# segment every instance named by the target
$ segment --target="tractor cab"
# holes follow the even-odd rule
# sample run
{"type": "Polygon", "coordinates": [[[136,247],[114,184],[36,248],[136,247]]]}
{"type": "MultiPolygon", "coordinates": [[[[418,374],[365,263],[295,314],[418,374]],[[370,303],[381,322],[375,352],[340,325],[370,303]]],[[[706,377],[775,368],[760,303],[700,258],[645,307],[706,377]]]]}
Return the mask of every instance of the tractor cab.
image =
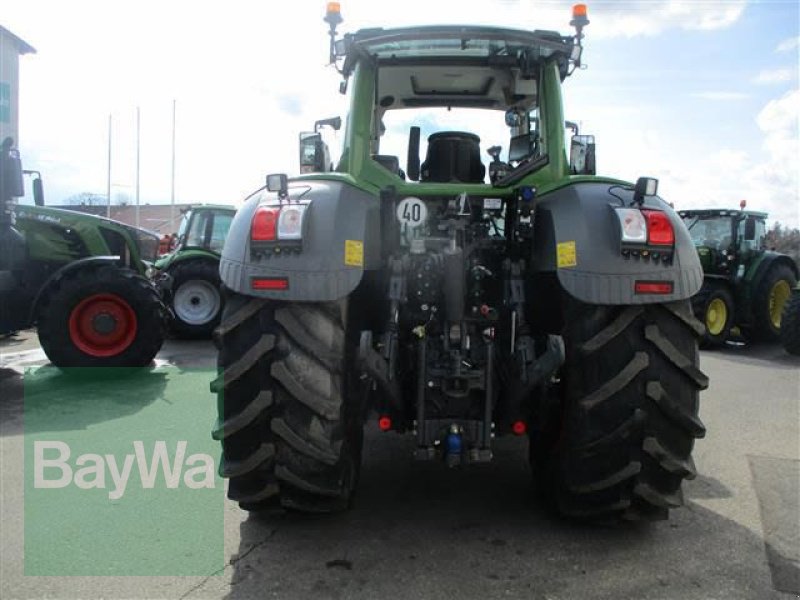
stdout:
{"type": "Polygon", "coordinates": [[[196,249],[203,250],[219,254],[223,246],[236,209],[230,206],[200,205],[192,207],[185,212],[181,221],[178,233],[177,250],[183,250],[196,249]]]}
{"type": "MultiPolygon", "coordinates": [[[[498,195],[499,189],[560,180],[569,175],[594,175],[594,137],[576,135],[566,142],[560,84],[581,65],[583,26],[589,22],[582,14],[572,20],[578,35],[564,36],[554,31],[528,31],[490,27],[441,26],[389,29],[364,29],[335,40],[335,27],[341,20],[338,13],[329,13],[326,19],[331,25],[330,59],[344,79],[339,90],[349,95],[351,108],[347,121],[340,159],[333,169],[381,189],[392,185],[411,194],[450,195],[448,187],[457,186],[456,192],[498,195]]],[[[314,133],[300,134],[301,173],[316,178],[329,165],[316,125],[314,133]]]]}
{"type": "Polygon", "coordinates": [[[765,250],[766,226],[767,214],[762,212],[718,209],[682,210],[679,214],[686,225],[697,250],[702,265],[706,274],[730,277],[740,277],[744,274],[739,272],[739,267],[745,268],[745,263],[765,250]]]}

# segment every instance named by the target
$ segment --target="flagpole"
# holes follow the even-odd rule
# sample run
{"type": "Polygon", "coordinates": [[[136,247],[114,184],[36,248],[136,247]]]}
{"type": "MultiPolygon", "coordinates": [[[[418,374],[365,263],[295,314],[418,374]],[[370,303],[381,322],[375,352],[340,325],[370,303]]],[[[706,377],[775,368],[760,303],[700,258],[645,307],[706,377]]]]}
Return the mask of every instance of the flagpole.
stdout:
{"type": "Polygon", "coordinates": [[[135,198],[136,202],[135,211],[135,226],[140,228],[140,108],[138,105],[136,108],[136,161],[135,184],[135,198]]]}
{"type": "Polygon", "coordinates": [[[175,176],[176,154],[176,147],[175,143],[176,137],[176,100],[173,98],[172,123],[172,145],[171,168],[171,195],[170,218],[170,226],[174,232],[175,226],[175,176]]]}
{"type": "Polygon", "coordinates": [[[110,219],[111,213],[111,177],[112,155],[112,116],[109,112],[108,121],[108,145],[107,168],[107,196],[106,217],[110,219]]]}

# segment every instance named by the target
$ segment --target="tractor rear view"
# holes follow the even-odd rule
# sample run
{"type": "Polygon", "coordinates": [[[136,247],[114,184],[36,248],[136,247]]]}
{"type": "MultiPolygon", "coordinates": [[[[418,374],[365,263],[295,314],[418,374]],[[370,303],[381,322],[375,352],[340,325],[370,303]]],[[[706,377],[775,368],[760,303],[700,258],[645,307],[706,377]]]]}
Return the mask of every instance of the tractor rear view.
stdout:
{"type": "Polygon", "coordinates": [[[7,139],[0,154],[0,168],[3,172],[0,200],[0,332],[4,334],[36,326],[42,348],[52,363],[59,367],[137,367],[149,364],[162,345],[166,313],[157,290],[145,275],[148,263],[156,258],[159,236],[108,219],[45,207],[40,184],[34,186],[35,206],[20,206],[14,201],[24,193],[20,158],[7,139]]]}
{"type": "Polygon", "coordinates": [[[766,250],[766,213],[741,210],[702,209],[680,211],[695,245],[704,271],[704,282],[700,292],[692,299],[695,315],[707,326],[703,341],[708,346],[723,346],[735,327],[752,340],[778,341],[780,337],[783,310],[798,279],[798,267],[789,256],[766,250]]]}
{"type": "Polygon", "coordinates": [[[223,445],[222,474],[230,479],[228,496],[249,511],[278,506],[309,512],[331,512],[349,507],[358,481],[365,421],[375,417],[379,430],[412,436],[415,458],[455,466],[492,461],[494,440],[501,436],[528,436],[531,462],[541,490],[565,516],[657,520],[682,503],[681,481],[695,476],[692,447],[705,430],[698,416],[698,394],[708,383],[698,366],[697,341],[704,327],[693,317],[689,301],[702,284],[702,269],[684,224],[657,194],[657,181],[642,177],[634,184],[594,174],[594,137],[574,134],[567,149],[561,87],[581,64],[585,6],[577,5],[572,19],[575,35],[485,27],[436,26],[400,29],[367,29],[336,39],[339,3],[330,3],[326,21],[330,24],[331,60],[342,75],[350,101],[340,159],[332,171],[319,159],[320,169],[293,178],[277,173],[238,210],[220,260],[220,275],[228,296],[216,338],[220,375],[211,385],[218,394],[218,420],[212,435],[223,445]],[[499,135],[471,130],[489,122],[499,135]],[[405,136],[402,170],[397,135],[405,136]]]}

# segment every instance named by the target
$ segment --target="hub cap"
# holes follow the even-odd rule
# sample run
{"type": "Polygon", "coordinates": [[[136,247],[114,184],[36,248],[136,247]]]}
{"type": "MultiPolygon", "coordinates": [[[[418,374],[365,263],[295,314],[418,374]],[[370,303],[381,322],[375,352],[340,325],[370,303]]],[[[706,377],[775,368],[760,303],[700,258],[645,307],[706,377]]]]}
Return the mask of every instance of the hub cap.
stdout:
{"type": "Polygon", "coordinates": [[[190,325],[204,325],[213,320],[218,314],[221,304],[218,288],[206,280],[190,280],[180,286],[174,296],[173,306],[176,316],[182,321],[190,325]]]}
{"type": "Polygon", "coordinates": [[[115,294],[96,294],[83,299],[70,313],[68,324],[70,339],[82,352],[94,357],[109,357],[119,354],[128,348],[135,339],[137,328],[136,314],[125,300],[115,294]]]}
{"type": "Polygon", "coordinates": [[[780,329],[782,314],[784,306],[790,295],[791,291],[789,283],[785,280],[780,280],[775,283],[770,291],[769,298],[769,316],[773,326],[777,329],[780,329]]]}
{"type": "Polygon", "coordinates": [[[728,318],[728,311],[725,302],[719,298],[715,298],[708,304],[706,315],[706,327],[710,335],[716,336],[722,333],[728,318]]]}

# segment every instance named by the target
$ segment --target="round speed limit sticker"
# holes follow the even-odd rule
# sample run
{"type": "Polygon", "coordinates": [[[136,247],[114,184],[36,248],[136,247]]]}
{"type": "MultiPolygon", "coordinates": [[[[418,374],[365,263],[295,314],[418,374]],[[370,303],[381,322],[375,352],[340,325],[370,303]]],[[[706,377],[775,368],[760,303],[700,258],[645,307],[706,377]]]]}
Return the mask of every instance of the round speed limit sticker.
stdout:
{"type": "Polygon", "coordinates": [[[398,204],[396,212],[397,218],[401,223],[413,228],[421,226],[427,219],[427,208],[425,204],[421,199],[414,197],[406,197],[398,204]]]}

